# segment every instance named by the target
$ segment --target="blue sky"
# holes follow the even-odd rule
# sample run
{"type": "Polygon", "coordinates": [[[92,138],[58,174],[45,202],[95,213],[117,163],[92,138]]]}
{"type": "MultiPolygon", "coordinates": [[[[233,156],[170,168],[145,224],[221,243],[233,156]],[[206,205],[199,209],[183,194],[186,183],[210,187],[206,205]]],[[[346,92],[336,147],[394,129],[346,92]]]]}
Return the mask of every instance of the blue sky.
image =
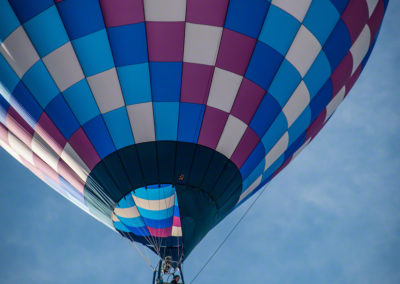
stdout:
{"type": "MultiPolygon", "coordinates": [[[[391,1],[374,51],[357,84],[326,126],[312,143],[280,174],[268,185],[266,191],[195,283],[400,283],[400,96],[398,85],[400,78],[400,1],[391,1]]],[[[107,228],[57,194],[1,149],[0,154],[0,219],[3,224],[0,234],[0,283],[150,283],[152,272],[129,242],[107,228]]],[[[249,202],[232,214],[205,238],[184,264],[185,279],[188,283],[248,206],[249,202]]],[[[148,253],[154,264],[157,260],[148,253]]]]}

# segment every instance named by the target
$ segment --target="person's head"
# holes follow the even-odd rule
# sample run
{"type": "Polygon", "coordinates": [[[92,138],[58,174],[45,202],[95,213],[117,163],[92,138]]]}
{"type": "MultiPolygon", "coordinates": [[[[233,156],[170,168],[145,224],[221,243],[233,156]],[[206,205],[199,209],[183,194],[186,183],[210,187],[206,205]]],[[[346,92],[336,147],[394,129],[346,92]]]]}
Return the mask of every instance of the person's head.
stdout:
{"type": "Polygon", "coordinates": [[[173,280],[179,281],[180,280],[180,276],[179,275],[175,275],[173,278],[173,280]]]}

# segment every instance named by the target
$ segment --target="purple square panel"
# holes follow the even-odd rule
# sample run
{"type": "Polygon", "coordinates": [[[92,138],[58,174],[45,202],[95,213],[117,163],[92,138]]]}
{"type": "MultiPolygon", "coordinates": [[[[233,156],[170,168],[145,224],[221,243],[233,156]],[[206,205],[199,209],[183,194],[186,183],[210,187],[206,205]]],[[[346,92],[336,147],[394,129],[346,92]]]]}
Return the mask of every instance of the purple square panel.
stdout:
{"type": "Polygon", "coordinates": [[[205,111],[198,141],[198,144],[209,147],[215,150],[218,143],[227,120],[229,114],[225,112],[215,108],[207,106],[205,111]]]}
{"type": "Polygon", "coordinates": [[[184,22],[146,22],[147,37],[148,43],[149,60],[155,62],[153,61],[166,62],[177,62],[183,60],[184,36],[185,24],[184,22]]]}
{"type": "Polygon", "coordinates": [[[229,0],[192,0],[187,2],[187,6],[186,21],[192,23],[223,27],[224,23],[228,4],[229,0]]]}
{"type": "Polygon", "coordinates": [[[379,30],[380,25],[382,22],[385,11],[384,2],[383,0],[379,0],[379,1],[369,20],[368,21],[368,25],[370,29],[371,33],[371,41],[370,45],[374,41],[377,34],[379,30]]]}
{"type": "Polygon", "coordinates": [[[98,154],[94,148],[92,144],[86,135],[82,128],[79,128],[71,137],[68,141],[73,148],[80,157],[83,160],[90,170],[94,168],[95,165],[99,162],[100,162],[100,158],[98,154]]]}
{"type": "Polygon", "coordinates": [[[256,43],[256,39],[254,39],[245,35],[232,31],[228,29],[224,29],[222,37],[216,64],[217,67],[227,70],[240,75],[244,75],[246,71],[248,65],[256,43]]]}
{"type": "Polygon", "coordinates": [[[260,140],[257,134],[249,127],[248,127],[245,132],[231,158],[231,161],[239,168],[241,168],[244,163],[253,151],[255,147],[256,147],[260,140]]]}
{"type": "Polygon", "coordinates": [[[261,87],[248,79],[244,78],[242,82],[235,100],[231,110],[231,114],[238,118],[247,124],[249,124],[261,101],[266,91],[261,87]]]}
{"type": "Polygon", "coordinates": [[[44,111],[40,118],[35,127],[35,132],[37,132],[46,143],[60,156],[62,152],[66,143],[66,141],[64,137],[47,115],[44,111]]]}
{"type": "Polygon", "coordinates": [[[353,64],[352,56],[350,52],[347,53],[347,54],[332,74],[330,78],[331,78],[333,89],[333,96],[335,96],[345,84],[350,77],[352,72],[353,64]]]}
{"type": "Polygon", "coordinates": [[[191,103],[204,104],[207,100],[210,89],[214,68],[213,66],[204,65],[200,64],[188,63],[184,62],[183,65],[182,86],[181,95],[181,102],[191,103]]]}
{"type": "Polygon", "coordinates": [[[342,18],[346,25],[350,34],[352,44],[353,44],[361,32],[363,28],[367,22],[369,18],[368,6],[367,5],[366,0],[351,0],[347,6],[342,16],[342,18]]]}
{"type": "Polygon", "coordinates": [[[100,0],[100,3],[106,27],[112,27],[131,24],[142,22],[144,21],[144,13],[143,0],[100,0]]]}

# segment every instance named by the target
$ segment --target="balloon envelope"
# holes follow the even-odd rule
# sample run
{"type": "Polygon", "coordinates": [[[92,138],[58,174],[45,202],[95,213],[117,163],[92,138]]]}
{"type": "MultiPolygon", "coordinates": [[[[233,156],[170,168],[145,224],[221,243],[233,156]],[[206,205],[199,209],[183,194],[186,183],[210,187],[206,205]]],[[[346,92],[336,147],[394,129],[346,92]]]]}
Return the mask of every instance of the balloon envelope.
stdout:
{"type": "Polygon", "coordinates": [[[171,256],[175,261],[182,262],[206,234],[228,214],[266,184],[296,156],[318,133],[350,90],[364,68],[374,44],[388,1],[378,0],[316,0],[288,1],[242,0],[119,0],[11,1],[0,0],[0,145],[40,178],[69,200],[123,236],[143,244],[162,257],[171,256]]]}

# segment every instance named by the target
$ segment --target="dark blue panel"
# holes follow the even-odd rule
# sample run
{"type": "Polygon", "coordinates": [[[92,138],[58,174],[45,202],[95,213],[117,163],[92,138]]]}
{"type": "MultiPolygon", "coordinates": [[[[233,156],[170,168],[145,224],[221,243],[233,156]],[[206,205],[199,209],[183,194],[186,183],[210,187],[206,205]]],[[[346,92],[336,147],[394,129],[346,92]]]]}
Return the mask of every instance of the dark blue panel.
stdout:
{"type": "Polygon", "coordinates": [[[265,156],[265,150],[264,146],[262,142],[260,142],[253,151],[249,157],[243,165],[240,170],[242,177],[243,180],[245,180],[257,166],[260,162],[265,156]]]}
{"type": "Polygon", "coordinates": [[[153,101],[169,101],[176,102],[180,100],[181,77],[182,71],[182,62],[150,62],[150,69],[151,81],[152,93],[153,101]]]}
{"type": "Polygon", "coordinates": [[[107,128],[104,122],[102,117],[99,115],[89,121],[82,126],[89,139],[92,143],[97,152],[102,159],[111,153],[115,151],[115,149],[107,128]]]}
{"type": "Polygon", "coordinates": [[[261,42],[257,42],[256,46],[249,64],[245,77],[261,86],[266,90],[267,90],[279,67],[283,59],[282,55],[274,49],[268,45],[261,42]]]}
{"type": "Polygon", "coordinates": [[[11,105],[20,113],[28,113],[30,118],[34,121],[27,121],[31,126],[35,124],[38,120],[43,111],[42,109],[25,86],[21,80],[15,88],[12,94],[10,101],[11,105]]]}
{"type": "Polygon", "coordinates": [[[257,133],[259,137],[263,137],[266,131],[281,111],[281,107],[277,101],[269,94],[266,94],[263,99],[258,108],[250,123],[250,127],[257,133]]]}
{"type": "Polygon", "coordinates": [[[9,104],[3,97],[0,93],[0,122],[4,124],[5,124],[5,119],[10,105],[9,104]]]}
{"type": "Polygon", "coordinates": [[[145,25],[142,21],[142,23],[113,27],[107,29],[109,37],[111,48],[112,48],[115,65],[118,66],[130,65],[147,62],[148,61],[147,50],[147,45],[146,36],[145,25]]]}
{"type": "Polygon", "coordinates": [[[347,27],[344,22],[340,19],[334,29],[324,46],[323,49],[331,65],[331,70],[335,70],[340,63],[348,52],[351,46],[351,39],[347,27]]]}
{"type": "Polygon", "coordinates": [[[225,23],[225,27],[249,36],[255,38],[257,38],[264,22],[265,15],[269,7],[270,3],[264,0],[230,0],[225,23]]]}
{"type": "MultiPolygon", "coordinates": [[[[172,225],[173,220],[171,219],[174,217],[170,217],[166,219],[159,220],[146,218],[142,216],[142,218],[147,227],[149,227],[157,229],[162,229],[171,227],[172,225]]],[[[140,208],[139,211],[140,213],[140,208]]]]}
{"type": "Polygon", "coordinates": [[[188,103],[180,103],[179,117],[178,136],[178,141],[191,142],[197,142],[200,130],[205,107],[204,105],[188,103]]]}
{"type": "Polygon", "coordinates": [[[45,110],[45,111],[53,122],[57,127],[66,139],[68,140],[70,137],[80,126],[78,122],[71,111],[69,107],[66,103],[62,95],[59,94],[49,103],[45,110]]]}
{"type": "Polygon", "coordinates": [[[325,108],[332,98],[333,87],[332,86],[331,80],[328,80],[312,100],[310,103],[311,113],[311,122],[315,120],[318,116],[325,108]]]}
{"type": "Polygon", "coordinates": [[[330,0],[331,2],[336,8],[340,14],[342,14],[346,7],[349,1],[350,0],[330,0]]]}
{"type": "Polygon", "coordinates": [[[84,36],[97,31],[105,27],[104,26],[102,12],[98,0],[64,0],[64,1],[57,3],[58,10],[63,21],[66,29],[69,35],[71,40],[84,36]]]}
{"type": "Polygon", "coordinates": [[[285,157],[284,159],[286,160],[292,156],[303,144],[305,142],[306,134],[304,131],[290,146],[289,144],[289,146],[285,152],[285,157]]]}
{"type": "Polygon", "coordinates": [[[54,1],[50,0],[33,0],[35,1],[29,0],[9,0],[10,3],[15,13],[19,19],[22,24],[37,15],[51,6],[54,5],[54,1]]]}

